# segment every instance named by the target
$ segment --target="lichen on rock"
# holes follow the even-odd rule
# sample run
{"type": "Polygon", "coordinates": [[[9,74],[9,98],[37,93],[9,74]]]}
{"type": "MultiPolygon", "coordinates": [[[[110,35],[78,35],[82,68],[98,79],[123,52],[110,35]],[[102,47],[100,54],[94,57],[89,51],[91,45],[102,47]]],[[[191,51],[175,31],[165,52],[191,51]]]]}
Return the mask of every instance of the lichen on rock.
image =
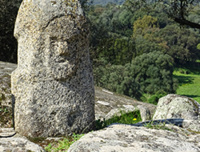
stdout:
{"type": "Polygon", "coordinates": [[[25,136],[35,137],[62,136],[66,136],[72,134],[73,132],[80,133],[91,130],[94,122],[94,93],[92,69],[89,57],[89,42],[88,37],[89,31],[79,0],[68,0],[67,2],[70,2],[70,6],[66,4],[66,1],[62,0],[51,1],[47,0],[24,0],[20,7],[16,21],[14,34],[18,41],[18,67],[12,74],[12,92],[15,97],[15,127],[16,131],[25,136]]]}

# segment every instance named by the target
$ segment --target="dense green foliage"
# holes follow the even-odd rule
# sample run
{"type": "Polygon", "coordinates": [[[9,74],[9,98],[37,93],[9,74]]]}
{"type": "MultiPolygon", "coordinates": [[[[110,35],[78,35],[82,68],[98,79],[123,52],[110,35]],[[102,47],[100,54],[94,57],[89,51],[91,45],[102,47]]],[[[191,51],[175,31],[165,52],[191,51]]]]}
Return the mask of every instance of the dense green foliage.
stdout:
{"type": "MultiPolygon", "coordinates": [[[[178,83],[173,77],[173,67],[184,66],[191,62],[195,67],[195,62],[200,59],[199,42],[200,44],[200,34],[198,30],[191,29],[182,27],[169,18],[167,14],[157,6],[149,4],[148,9],[138,9],[138,5],[133,5],[132,0],[126,0],[123,5],[109,4],[105,6],[91,6],[89,10],[86,13],[91,25],[91,32],[92,30],[90,51],[93,60],[95,84],[99,86],[104,87],[113,91],[137,98],[142,98],[149,102],[154,103],[162,96],[168,93],[175,93],[178,83]],[[146,99],[145,94],[150,95],[150,98],[146,99]]],[[[198,21],[196,18],[199,14],[197,10],[199,10],[199,6],[195,6],[191,12],[187,14],[189,20],[198,21]]]]}
{"type": "Polygon", "coordinates": [[[15,20],[20,3],[23,0],[0,0],[0,49],[1,47],[0,56],[0,60],[3,61],[13,62],[17,62],[17,42],[13,35],[14,31],[14,26],[15,20]]]}
{"type": "Polygon", "coordinates": [[[88,3],[91,3],[93,5],[103,5],[104,6],[108,4],[109,3],[119,4],[120,5],[121,3],[122,5],[125,0],[88,0],[88,3]]]}
{"type": "Polygon", "coordinates": [[[95,83],[99,86],[109,89],[113,91],[133,97],[140,98],[143,93],[155,94],[157,92],[161,90],[168,93],[170,92],[172,93],[176,91],[177,86],[176,82],[173,78],[173,58],[168,55],[158,51],[153,51],[155,52],[145,53],[136,57],[132,63],[129,63],[123,66],[121,65],[114,65],[108,64],[104,61],[99,62],[99,66],[94,68],[95,83]]]}

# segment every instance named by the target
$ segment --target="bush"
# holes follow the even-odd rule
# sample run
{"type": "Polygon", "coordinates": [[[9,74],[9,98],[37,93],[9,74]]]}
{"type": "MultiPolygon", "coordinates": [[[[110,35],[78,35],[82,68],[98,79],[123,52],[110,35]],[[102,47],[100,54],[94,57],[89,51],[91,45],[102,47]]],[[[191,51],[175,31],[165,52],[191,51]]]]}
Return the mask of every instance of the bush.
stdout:
{"type": "MultiPolygon", "coordinates": [[[[95,84],[98,86],[103,87],[112,91],[132,97],[137,98],[135,99],[140,99],[143,93],[151,94],[155,94],[159,91],[162,90],[167,93],[174,93],[178,85],[176,81],[173,77],[173,59],[169,55],[154,51],[149,53],[138,56],[135,59],[132,64],[126,64],[125,66],[119,65],[113,65],[107,64],[105,60],[99,60],[99,64],[94,69],[94,74],[95,84]]],[[[158,100],[156,96],[149,100],[154,103],[158,100]]]]}
{"type": "Polygon", "coordinates": [[[95,85],[105,88],[118,93],[127,95],[131,97],[139,98],[141,95],[140,90],[140,86],[139,84],[135,82],[134,78],[131,75],[131,78],[129,73],[130,73],[129,69],[130,65],[129,64],[125,66],[119,65],[114,65],[106,64],[106,61],[101,59],[101,60],[96,61],[95,66],[93,71],[94,73],[94,77],[95,85]]]}
{"type": "Polygon", "coordinates": [[[159,99],[162,97],[167,95],[167,93],[163,91],[157,91],[159,92],[155,92],[157,93],[153,95],[148,99],[148,103],[154,104],[157,105],[159,99]]]}
{"type": "Polygon", "coordinates": [[[155,94],[157,91],[162,90],[168,93],[174,93],[177,87],[176,81],[173,77],[173,58],[170,56],[161,52],[154,51],[146,54],[142,54],[142,55],[136,57],[132,64],[130,69],[131,73],[131,77],[135,79],[136,83],[140,84],[140,90],[144,93],[155,94]]]}

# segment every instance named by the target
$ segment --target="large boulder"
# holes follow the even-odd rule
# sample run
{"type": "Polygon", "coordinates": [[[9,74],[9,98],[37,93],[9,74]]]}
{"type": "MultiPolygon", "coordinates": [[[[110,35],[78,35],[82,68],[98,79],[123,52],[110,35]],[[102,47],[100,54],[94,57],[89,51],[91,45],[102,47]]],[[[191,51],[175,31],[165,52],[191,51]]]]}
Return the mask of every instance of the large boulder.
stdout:
{"type": "Polygon", "coordinates": [[[196,101],[192,99],[187,97],[174,94],[170,94],[166,96],[159,99],[155,113],[153,117],[153,120],[160,119],[176,118],[180,118],[188,120],[200,120],[200,104],[196,101]]]}
{"type": "Polygon", "coordinates": [[[79,0],[58,0],[54,1],[44,0],[24,0],[20,7],[16,21],[14,34],[18,41],[18,67],[12,74],[11,78],[12,92],[15,98],[15,110],[14,114],[15,122],[15,131],[25,136],[36,137],[63,136],[71,135],[73,133],[79,133],[86,132],[92,129],[95,120],[94,107],[94,91],[92,69],[89,57],[89,50],[88,27],[79,0]]]}
{"type": "Polygon", "coordinates": [[[160,98],[154,115],[152,120],[163,119],[178,118],[183,120],[181,124],[182,127],[195,132],[200,132],[200,104],[196,101],[190,98],[183,96],[172,94],[167,95],[167,96],[160,98]]]}
{"type": "Polygon", "coordinates": [[[199,143],[200,141],[200,135],[191,136],[189,141],[187,135],[183,135],[173,132],[165,130],[161,130],[149,129],[142,127],[136,127],[129,125],[113,125],[109,127],[99,131],[91,132],[85,135],[71,146],[68,150],[68,152],[109,152],[113,151],[120,152],[157,152],[200,152],[200,147],[199,143]]]}

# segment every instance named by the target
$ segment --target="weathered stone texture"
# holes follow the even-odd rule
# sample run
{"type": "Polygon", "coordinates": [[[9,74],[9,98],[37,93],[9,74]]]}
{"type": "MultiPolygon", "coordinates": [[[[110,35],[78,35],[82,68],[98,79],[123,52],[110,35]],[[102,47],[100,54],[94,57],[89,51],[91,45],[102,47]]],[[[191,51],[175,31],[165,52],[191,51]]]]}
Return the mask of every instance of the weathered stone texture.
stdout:
{"type": "Polygon", "coordinates": [[[103,120],[107,120],[117,115],[118,116],[125,112],[126,113],[132,112],[138,110],[140,110],[140,113],[143,121],[149,120],[153,115],[157,106],[150,104],[142,102],[140,102],[126,96],[119,95],[110,91],[97,87],[95,89],[95,100],[96,98],[95,107],[95,119],[98,120],[98,119],[103,120]]]}
{"type": "Polygon", "coordinates": [[[159,119],[176,118],[180,118],[188,120],[200,120],[200,104],[196,101],[190,98],[183,96],[172,94],[170,94],[166,96],[159,99],[155,113],[153,117],[153,120],[159,119]]]}
{"type": "MultiPolygon", "coordinates": [[[[24,137],[17,137],[17,134],[16,136],[8,138],[0,138],[0,152],[45,152],[42,147],[28,140],[24,137]]],[[[13,134],[14,132],[15,131],[11,128],[0,128],[0,137],[3,136],[8,136],[13,134]]]]}
{"type": "Polygon", "coordinates": [[[54,1],[44,0],[24,0],[20,7],[16,21],[14,34],[18,41],[18,67],[12,74],[12,92],[15,97],[15,130],[23,135],[32,137],[41,136],[45,137],[50,136],[60,136],[72,134],[72,132],[80,133],[91,129],[94,121],[94,92],[92,70],[89,58],[88,41],[88,29],[84,15],[78,0],[58,0],[54,1]]]}
{"type": "Polygon", "coordinates": [[[161,130],[149,129],[142,127],[136,127],[129,125],[111,125],[111,126],[101,130],[89,133],[85,135],[76,142],[69,147],[68,152],[125,152],[184,152],[200,152],[199,141],[199,135],[190,135],[191,139],[188,139],[188,136],[165,130],[161,130]]]}

